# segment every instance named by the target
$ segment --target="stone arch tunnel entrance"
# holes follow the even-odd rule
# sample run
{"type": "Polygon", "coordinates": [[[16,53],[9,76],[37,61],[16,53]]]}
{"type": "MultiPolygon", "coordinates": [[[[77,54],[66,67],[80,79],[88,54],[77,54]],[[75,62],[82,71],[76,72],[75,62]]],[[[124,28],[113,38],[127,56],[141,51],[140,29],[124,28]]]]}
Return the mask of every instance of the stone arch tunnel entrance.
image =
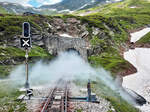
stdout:
{"type": "Polygon", "coordinates": [[[81,55],[79,54],[81,53],[74,48],[68,48],[66,51],[70,53],[71,52],[73,52],[77,54],[77,55],[81,55]]]}
{"type": "Polygon", "coordinates": [[[88,45],[86,41],[84,39],[80,38],[74,38],[62,37],[58,35],[49,35],[51,36],[42,37],[44,38],[44,42],[45,46],[50,54],[55,55],[60,54],[58,53],[67,51],[69,52],[72,51],[76,51],[83,59],[87,61],[87,50],[88,46],[86,45],[88,45]]]}

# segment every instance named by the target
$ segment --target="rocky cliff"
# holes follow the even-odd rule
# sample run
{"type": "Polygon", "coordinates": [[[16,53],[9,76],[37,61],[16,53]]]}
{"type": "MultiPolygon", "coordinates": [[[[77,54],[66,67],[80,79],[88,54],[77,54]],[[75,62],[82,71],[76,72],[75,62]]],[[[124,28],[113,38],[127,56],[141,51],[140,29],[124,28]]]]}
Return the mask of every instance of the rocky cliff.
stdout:
{"type": "Polygon", "coordinates": [[[42,16],[40,15],[24,16],[3,15],[0,19],[1,22],[0,27],[0,37],[1,59],[1,65],[5,65],[9,64],[10,65],[18,64],[22,62],[24,58],[24,52],[25,51],[21,50],[19,41],[21,37],[22,23],[27,20],[31,25],[31,36],[33,44],[33,48],[31,49],[30,56],[31,60],[36,57],[49,57],[54,56],[60,52],[70,49],[75,49],[86,61],[87,59],[95,66],[102,66],[106,69],[111,71],[114,75],[119,73],[129,68],[129,63],[124,60],[119,53],[120,52],[119,47],[115,38],[122,38],[115,35],[121,35],[125,34],[122,31],[121,27],[115,25],[118,23],[112,18],[107,18],[97,15],[90,16],[84,17],[80,17],[69,15],[65,15],[61,17],[42,16]],[[14,53],[10,50],[14,48],[14,53]],[[11,60],[10,62],[7,60],[11,60]]]}

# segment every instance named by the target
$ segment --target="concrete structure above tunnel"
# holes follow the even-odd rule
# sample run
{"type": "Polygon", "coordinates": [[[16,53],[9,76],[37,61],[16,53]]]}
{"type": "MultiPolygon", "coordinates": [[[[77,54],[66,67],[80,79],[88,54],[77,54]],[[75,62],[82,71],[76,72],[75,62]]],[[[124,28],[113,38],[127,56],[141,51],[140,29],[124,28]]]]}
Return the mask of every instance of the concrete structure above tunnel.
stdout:
{"type": "Polygon", "coordinates": [[[87,54],[88,44],[84,39],[80,38],[74,38],[62,37],[58,35],[50,35],[52,36],[48,36],[44,37],[45,42],[44,42],[47,49],[50,54],[55,55],[59,54],[60,52],[64,52],[69,50],[71,49],[76,50],[81,57],[85,60],[87,61],[87,54]]]}

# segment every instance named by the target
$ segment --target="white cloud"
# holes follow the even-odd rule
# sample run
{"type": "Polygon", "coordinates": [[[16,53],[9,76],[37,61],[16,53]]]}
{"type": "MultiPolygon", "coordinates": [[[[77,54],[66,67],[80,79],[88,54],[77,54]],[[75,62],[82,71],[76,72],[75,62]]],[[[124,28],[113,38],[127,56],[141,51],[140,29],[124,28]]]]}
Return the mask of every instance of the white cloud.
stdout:
{"type": "Polygon", "coordinates": [[[42,1],[44,1],[43,4],[44,5],[54,4],[62,1],[63,0],[46,0],[48,1],[44,0],[42,1]]]}
{"type": "MultiPolygon", "coordinates": [[[[28,2],[31,0],[0,0],[0,2],[7,2],[14,3],[18,3],[25,6],[31,6],[28,2]]],[[[35,0],[42,5],[46,5],[53,4],[63,1],[61,0],[35,0]]]]}
{"type": "Polygon", "coordinates": [[[61,0],[35,0],[38,2],[42,5],[46,5],[53,4],[63,1],[61,0]]]}
{"type": "Polygon", "coordinates": [[[31,6],[31,5],[27,3],[31,0],[0,0],[0,2],[7,2],[14,3],[18,3],[25,6],[31,6]]]}

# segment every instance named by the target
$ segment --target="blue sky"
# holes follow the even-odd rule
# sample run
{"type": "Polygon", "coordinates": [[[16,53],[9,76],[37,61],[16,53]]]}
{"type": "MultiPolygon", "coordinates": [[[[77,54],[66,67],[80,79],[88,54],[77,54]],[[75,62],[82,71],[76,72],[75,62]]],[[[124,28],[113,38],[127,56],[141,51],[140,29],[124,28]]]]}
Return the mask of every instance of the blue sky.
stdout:
{"type": "Polygon", "coordinates": [[[35,7],[37,7],[41,5],[41,3],[36,0],[31,0],[27,3],[35,7]]]}
{"type": "Polygon", "coordinates": [[[23,5],[26,6],[38,7],[42,5],[54,4],[62,1],[63,0],[0,0],[0,2],[5,2],[18,3],[23,5]]]}

